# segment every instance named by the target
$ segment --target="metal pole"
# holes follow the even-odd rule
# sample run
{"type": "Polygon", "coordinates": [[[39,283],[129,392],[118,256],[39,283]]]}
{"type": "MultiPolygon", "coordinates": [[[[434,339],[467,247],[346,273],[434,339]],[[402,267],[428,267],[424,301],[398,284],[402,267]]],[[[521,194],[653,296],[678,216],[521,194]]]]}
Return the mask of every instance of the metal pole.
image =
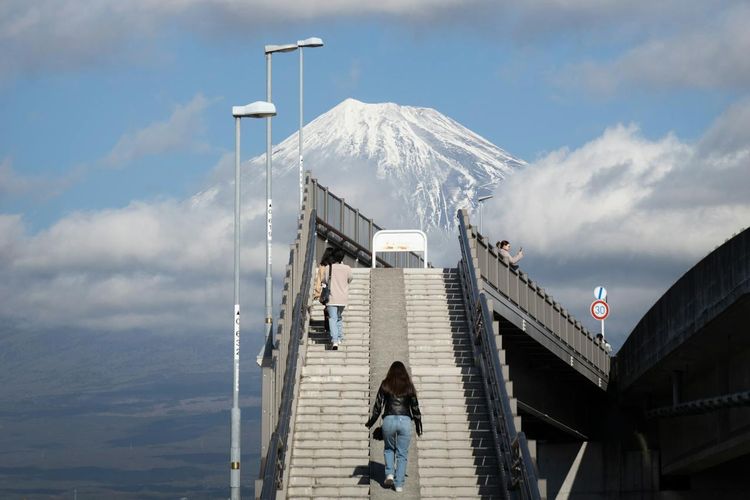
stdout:
{"type": "Polygon", "coordinates": [[[483,203],[484,202],[480,201],[479,206],[479,230],[480,234],[483,234],[483,203]]]}
{"type": "Polygon", "coordinates": [[[240,342],[240,316],[239,293],[240,227],[240,117],[235,117],[235,202],[234,225],[234,277],[233,354],[233,405],[231,411],[230,480],[231,500],[240,500],[240,435],[241,413],[239,407],[239,364],[240,342]]]}
{"type": "MultiPolygon", "coordinates": [[[[266,167],[266,266],[265,289],[265,338],[269,339],[272,334],[272,304],[273,300],[272,277],[272,172],[271,174],[272,166],[271,160],[272,152],[272,118],[268,116],[267,121],[266,167]]],[[[267,87],[267,102],[272,102],[271,89],[271,53],[266,53],[267,87]]]]}
{"type": "Polygon", "coordinates": [[[299,141],[299,209],[301,213],[303,202],[304,177],[303,170],[304,170],[303,163],[303,98],[303,84],[304,80],[303,73],[304,66],[303,59],[303,47],[299,47],[299,100],[300,104],[299,117],[299,131],[298,135],[299,141]]]}

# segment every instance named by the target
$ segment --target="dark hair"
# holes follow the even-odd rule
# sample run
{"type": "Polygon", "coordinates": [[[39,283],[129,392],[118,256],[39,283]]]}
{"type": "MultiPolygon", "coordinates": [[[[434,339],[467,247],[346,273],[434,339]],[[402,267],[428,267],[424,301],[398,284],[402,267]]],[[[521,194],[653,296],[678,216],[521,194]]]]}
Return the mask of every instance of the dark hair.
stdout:
{"type": "Polygon", "coordinates": [[[341,263],[344,259],[345,255],[345,251],[341,248],[337,248],[332,254],[332,262],[335,263],[341,263]]]}
{"type": "Polygon", "coordinates": [[[320,263],[321,266],[326,266],[333,263],[333,259],[332,258],[336,249],[333,247],[327,247],[324,251],[324,252],[321,258],[320,263]]]}
{"type": "Polygon", "coordinates": [[[503,240],[497,243],[498,248],[501,248],[510,243],[506,240],[503,240]]]}
{"type": "Polygon", "coordinates": [[[394,361],[390,367],[385,378],[381,384],[382,391],[395,396],[405,396],[412,395],[416,396],[416,390],[413,384],[404,364],[399,361],[394,361]]]}

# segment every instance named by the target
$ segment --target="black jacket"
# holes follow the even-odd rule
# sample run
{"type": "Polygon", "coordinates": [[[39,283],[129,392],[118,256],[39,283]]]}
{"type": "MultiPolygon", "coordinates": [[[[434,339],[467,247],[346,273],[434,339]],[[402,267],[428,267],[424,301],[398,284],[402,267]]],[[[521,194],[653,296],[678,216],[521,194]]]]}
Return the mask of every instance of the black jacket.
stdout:
{"type": "Polygon", "coordinates": [[[408,416],[414,420],[416,429],[417,435],[421,437],[422,431],[421,413],[419,407],[417,395],[397,396],[385,392],[381,387],[378,392],[376,400],[374,404],[371,417],[365,425],[369,428],[373,426],[380,416],[383,411],[383,417],[391,415],[399,415],[408,416]]]}

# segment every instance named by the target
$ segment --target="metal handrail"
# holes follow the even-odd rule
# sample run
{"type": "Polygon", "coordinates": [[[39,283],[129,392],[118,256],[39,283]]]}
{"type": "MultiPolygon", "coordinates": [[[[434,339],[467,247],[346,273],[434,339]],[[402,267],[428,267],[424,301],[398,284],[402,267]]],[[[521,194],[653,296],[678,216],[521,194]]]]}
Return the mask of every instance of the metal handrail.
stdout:
{"type": "MultiPolygon", "coordinates": [[[[316,179],[310,178],[312,207],[319,208],[318,214],[319,218],[318,225],[344,238],[359,251],[370,254],[372,250],[371,245],[374,233],[382,229],[373,220],[366,217],[353,207],[346,203],[344,199],[333,194],[327,187],[320,185],[316,179]],[[333,202],[337,203],[340,211],[333,220],[329,220],[329,205],[333,202]],[[349,231],[345,222],[347,212],[353,219],[353,228],[349,231]],[[366,235],[360,235],[360,226],[361,222],[367,226],[366,235]]],[[[423,257],[413,252],[392,252],[377,257],[377,261],[385,267],[397,267],[400,259],[406,260],[405,267],[421,267],[424,261],[423,257]]]]}
{"type": "Polygon", "coordinates": [[[277,429],[272,433],[262,474],[263,484],[260,499],[275,499],[277,490],[283,488],[283,474],[287,440],[291,422],[293,397],[296,379],[296,371],[300,346],[307,317],[307,304],[310,292],[310,286],[314,260],[316,212],[313,207],[310,216],[303,271],[300,290],[296,296],[292,316],[292,323],[289,338],[289,349],[287,358],[279,412],[277,429]]]}
{"type": "Polygon", "coordinates": [[[572,356],[580,363],[585,366],[600,378],[600,387],[608,385],[611,359],[603,344],[597,341],[592,333],[537,283],[529,279],[527,274],[515,269],[499,255],[483,236],[477,233],[471,237],[475,242],[478,261],[478,276],[495,291],[504,297],[533,323],[536,327],[558,343],[567,356],[572,356]]]}
{"type": "Polygon", "coordinates": [[[464,294],[468,300],[467,309],[475,345],[481,350],[480,360],[482,365],[483,379],[499,464],[504,497],[510,498],[510,490],[518,490],[522,498],[537,500],[541,498],[538,486],[538,479],[525,434],[517,431],[504,376],[497,352],[492,325],[493,319],[485,294],[480,292],[466,225],[459,211],[459,237],[462,256],[459,267],[464,294]]]}

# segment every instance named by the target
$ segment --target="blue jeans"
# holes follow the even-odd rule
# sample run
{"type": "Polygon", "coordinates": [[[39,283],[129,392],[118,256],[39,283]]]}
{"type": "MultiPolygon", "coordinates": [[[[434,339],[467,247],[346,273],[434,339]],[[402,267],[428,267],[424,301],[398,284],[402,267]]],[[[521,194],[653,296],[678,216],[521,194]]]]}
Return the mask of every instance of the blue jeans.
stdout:
{"type": "Polygon", "coordinates": [[[403,487],[405,480],[407,461],[412,429],[412,421],[409,416],[397,415],[389,415],[384,418],[382,426],[384,441],[384,449],[385,475],[394,474],[394,457],[395,459],[395,470],[394,485],[398,487],[403,487]]]}
{"type": "Polygon", "coordinates": [[[343,340],[343,320],[342,316],[345,306],[328,305],[326,309],[329,315],[329,329],[332,343],[341,343],[343,340]]]}

